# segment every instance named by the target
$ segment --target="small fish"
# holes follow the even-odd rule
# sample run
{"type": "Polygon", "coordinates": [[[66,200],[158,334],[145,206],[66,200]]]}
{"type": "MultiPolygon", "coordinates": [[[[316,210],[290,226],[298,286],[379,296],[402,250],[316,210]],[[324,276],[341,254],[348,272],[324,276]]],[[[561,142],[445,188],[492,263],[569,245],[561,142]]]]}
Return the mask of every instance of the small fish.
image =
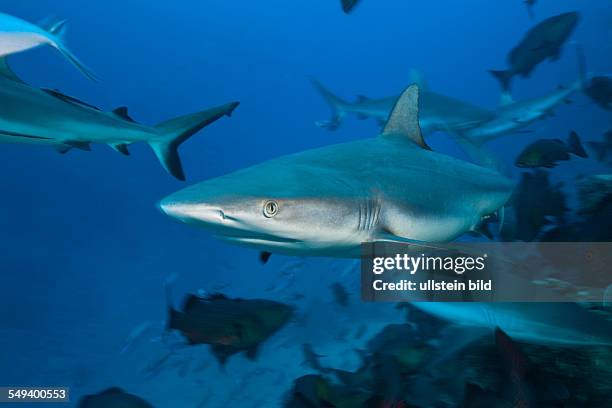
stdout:
{"type": "Polygon", "coordinates": [[[8,55],[18,53],[35,48],[39,46],[47,44],[56,49],[85,76],[90,79],[96,80],[96,76],[65,46],[64,39],[66,28],[66,20],[57,20],[51,19],[39,25],[33,24],[16,17],[6,14],[0,12],[0,57],[4,57],[8,55]]]}
{"type": "Polygon", "coordinates": [[[527,146],[519,155],[515,163],[517,167],[526,168],[532,168],[541,167],[552,168],[556,166],[559,161],[566,161],[570,159],[570,154],[585,158],[588,156],[581,143],[578,135],[572,131],[567,142],[557,139],[540,139],[527,146]]]}
{"type": "Polygon", "coordinates": [[[117,387],[113,387],[97,394],[87,395],[81,399],[78,405],[78,408],[153,408],[153,405],[152,405],[136,395],[130,394],[117,387]]]}
{"type": "Polygon", "coordinates": [[[587,144],[596,154],[597,161],[606,162],[608,158],[608,154],[612,152],[612,130],[608,130],[604,135],[604,140],[601,142],[587,142],[587,144]]]}

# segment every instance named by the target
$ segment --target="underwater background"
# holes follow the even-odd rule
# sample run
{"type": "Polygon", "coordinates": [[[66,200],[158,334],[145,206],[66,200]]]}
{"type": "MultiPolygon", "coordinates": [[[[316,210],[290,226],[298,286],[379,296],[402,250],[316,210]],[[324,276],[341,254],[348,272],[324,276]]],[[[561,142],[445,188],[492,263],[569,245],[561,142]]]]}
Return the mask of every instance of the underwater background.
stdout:
{"type": "MultiPolygon", "coordinates": [[[[73,151],[62,156],[46,146],[0,145],[0,385],[70,386],[73,404],[81,397],[116,385],[142,397],[157,407],[280,407],[295,378],[313,371],[303,364],[302,343],[311,343],[328,365],[354,371],[361,362],[356,350],[388,324],[403,322],[406,314],[392,305],[360,303],[358,260],[274,256],[263,266],[256,251],[222,243],[196,228],[187,228],[163,215],[155,206],[162,197],[185,186],[165,173],[147,146],[135,144],[128,158],[97,144],[93,152],[73,151]],[[206,347],[187,348],[165,344],[164,334],[167,309],[163,282],[175,275],[172,291],[176,302],[187,292],[222,292],[230,296],[273,299],[297,305],[300,322],[288,325],[263,344],[256,362],[237,354],[221,369],[206,347]],[[348,306],[339,305],[329,286],[339,281],[349,292],[348,306]],[[171,360],[155,366],[175,346],[171,360]]],[[[224,1],[218,0],[172,2],[107,0],[94,2],[21,0],[0,2],[1,11],[33,22],[51,14],[68,20],[68,45],[101,77],[97,84],[83,77],[47,46],[10,58],[17,75],[33,85],[60,90],[107,110],[126,105],[135,120],[152,125],[176,116],[234,100],[242,102],[234,115],[204,129],[180,148],[189,184],[279,156],[325,145],[371,137],[380,131],[376,122],[347,118],[335,133],[317,127],[314,122],[327,118],[330,110],[308,79],[317,78],[346,100],[360,94],[375,97],[395,95],[411,82],[411,70],[419,69],[432,90],[493,110],[500,102],[500,86],[487,71],[504,67],[507,53],[537,21],[563,12],[579,10],[582,19],[558,61],[541,63],[529,79],[515,78],[511,92],[516,100],[539,96],[579,78],[574,41],[584,46],[589,72],[612,73],[612,5],[605,1],[538,0],[533,21],[520,0],[413,1],[397,0],[364,0],[351,15],[343,14],[337,1],[311,0],[224,1]]],[[[539,138],[565,138],[573,128],[585,142],[597,140],[610,128],[610,115],[577,93],[570,104],[557,107],[555,116],[532,125],[533,133],[508,135],[488,145],[516,177],[513,161],[526,144],[539,138]]],[[[576,175],[610,172],[602,163],[589,159],[568,161],[552,172],[551,179],[571,184],[576,175]]],[[[441,134],[427,139],[434,149],[461,155],[449,137],[441,134]]]]}

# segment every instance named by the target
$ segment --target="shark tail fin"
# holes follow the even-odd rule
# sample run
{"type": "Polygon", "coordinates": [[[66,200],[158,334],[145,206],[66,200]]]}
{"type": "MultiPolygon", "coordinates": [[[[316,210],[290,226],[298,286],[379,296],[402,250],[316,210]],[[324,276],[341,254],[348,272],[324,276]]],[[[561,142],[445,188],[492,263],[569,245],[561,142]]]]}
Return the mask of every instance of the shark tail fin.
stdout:
{"type": "Polygon", "coordinates": [[[41,25],[49,34],[49,40],[51,41],[51,45],[55,48],[86,77],[97,82],[97,78],[95,74],[71,52],[65,44],[66,20],[60,20],[50,19],[41,25]]]}
{"type": "Polygon", "coordinates": [[[333,131],[338,129],[347,112],[347,108],[350,104],[338,97],[330,91],[317,80],[312,79],[311,82],[328,104],[332,111],[332,116],[330,120],[317,122],[317,126],[333,131]]]}
{"type": "Polygon", "coordinates": [[[505,92],[509,92],[510,88],[511,80],[513,76],[513,74],[511,70],[490,70],[489,72],[499,81],[503,91],[505,92]]]}
{"type": "Polygon", "coordinates": [[[159,133],[159,137],[149,141],[149,144],[166,171],[178,179],[184,181],[185,177],[178,152],[178,147],[189,138],[200,130],[224,116],[230,116],[239,104],[238,101],[227,104],[196,113],[183,116],[158,124],[155,128],[159,133]]]}
{"type": "Polygon", "coordinates": [[[569,136],[568,140],[568,144],[570,152],[577,156],[584,158],[588,158],[588,155],[584,149],[578,135],[575,131],[572,131],[569,136]]]}

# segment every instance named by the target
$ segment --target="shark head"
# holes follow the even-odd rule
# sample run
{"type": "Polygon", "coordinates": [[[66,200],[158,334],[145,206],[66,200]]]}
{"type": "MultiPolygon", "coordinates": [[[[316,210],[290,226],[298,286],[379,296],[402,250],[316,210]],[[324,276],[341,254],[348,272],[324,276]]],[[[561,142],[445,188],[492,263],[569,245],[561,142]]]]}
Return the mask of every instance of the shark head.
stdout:
{"type": "Polygon", "coordinates": [[[540,97],[515,102],[510,100],[500,108],[492,119],[464,132],[465,135],[485,142],[500,136],[518,131],[538,121],[554,115],[555,108],[564,103],[570,103],[570,97],[581,88],[581,81],[576,81],[568,87],[561,86],[549,93],[540,97]]]}
{"type": "Polygon", "coordinates": [[[349,188],[327,171],[327,179],[318,178],[319,172],[296,163],[280,158],[200,183],[177,192],[163,199],[159,205],[163,212],[177,220],[204,228],[217,237],[232,243],[244,245],[258,249],[291,254],[316,253],[318,248],[328,248],[332,245],[337,251],[339,244],[350,241],[358,221],[352,219],[354,214],[349,197],[349,188]],[[335,192],[326,195],[326,190],[335,192]]]}

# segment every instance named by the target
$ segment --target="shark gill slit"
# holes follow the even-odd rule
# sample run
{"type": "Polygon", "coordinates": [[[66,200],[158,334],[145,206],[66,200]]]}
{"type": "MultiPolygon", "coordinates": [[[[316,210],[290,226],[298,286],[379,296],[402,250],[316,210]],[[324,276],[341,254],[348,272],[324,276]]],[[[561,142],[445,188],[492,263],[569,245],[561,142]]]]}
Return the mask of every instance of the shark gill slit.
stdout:
{"type": "Polygon", "coordinates": [[[358,231],[369,231],[373,229],[378,223],[381,207],[379,200],[369,199],[361,202],[359,208],[358,231]]]}

